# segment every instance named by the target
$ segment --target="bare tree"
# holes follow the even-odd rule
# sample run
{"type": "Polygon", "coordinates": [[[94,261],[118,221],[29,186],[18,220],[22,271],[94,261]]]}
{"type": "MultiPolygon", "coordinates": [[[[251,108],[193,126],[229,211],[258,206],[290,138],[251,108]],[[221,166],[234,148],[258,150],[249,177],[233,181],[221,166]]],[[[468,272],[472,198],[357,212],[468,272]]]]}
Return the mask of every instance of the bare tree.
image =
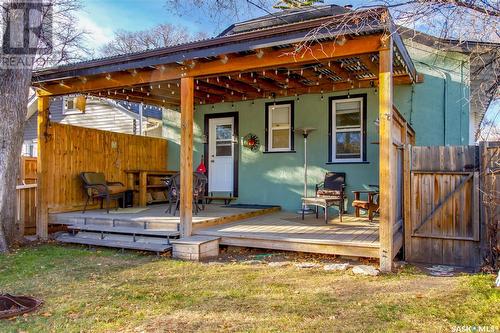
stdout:
{"type": "MultiPolygon", "coordinates": [[[[85,50],[80,47],[84,33],[76,29],[74,13],[80,6],[80,0],[46,0],[30,2],[33,9],[30,13],[30,27],[42,26],[31,35],[33,45],[38,46],[38,52],[29,54],[20,54],[16,55],[0,54],[0,115],[1,119],[0,124],[0,252],[7,252],[14,241],[16,236],[15,223],[15,209],[16,185],[19,168],[19,157],[21,152],[29,90],[31,82],[33,68],[41,66],[49,66],[79,59],[85,57],[85,50]],[[40,24],[49,19],[53,22],[50,26],[40,24]],[[52,47],[45,47],[52,41],[52,47]]],[[[8,11],[16,6],[22,6],[27,1],[19,0],[7,0],[2,2],[0,9],[2,15],[1,28],[4,43],[8,42],[7,28],[10,22],[18,20],[22,21],[22,11],[8,11]]],[[[20,30],[20,34],[27,31],[20,30]]]]}
{"type": "Polygon", "coordinates": [[[219,28],[223,25],[227,25],[247,19],[252,18],[263,13],[271,13],[272,7],[276,0],[166,0],[166,5],[169,10],[172,10],[181,16],[191,14],[194,8],[198,9],[202,12],[219,28]]]}
{"type": "Polygon", "coordinates": [[[274,6],[273,4],[273,8],[283,10],[295,8],[302,8],[324,3],[324,0],[279,0],[274,6]]]}
{"type": "Polygon", "coordinates": [[[116,55],[147,50],[150,49],[165,47],[177,44],[184,43],[198,39],[206,38],[206,35],[202,33],[194,34],[191,34],[186,27],[179,27],[169,24],[161,24],[149,29],[135,32],[120,30],[116,32],[113,40],[105,45],[100,49],[100,53],[104,55],[116,55]]]}

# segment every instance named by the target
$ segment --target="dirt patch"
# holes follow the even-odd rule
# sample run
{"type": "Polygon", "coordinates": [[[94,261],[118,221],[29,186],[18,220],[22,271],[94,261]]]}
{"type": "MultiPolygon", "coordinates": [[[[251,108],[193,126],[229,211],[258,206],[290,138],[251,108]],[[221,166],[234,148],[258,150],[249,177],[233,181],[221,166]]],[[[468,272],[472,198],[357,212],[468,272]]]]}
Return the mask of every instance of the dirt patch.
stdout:
{"type": "Polygon", "coordinates": [[[218,257],[203,261],[207,262],[234,263],[255,260],[259,260],[264,263],[275,262],[282,262],[286,261],[295,262],[314,262],[326,264],[350,262],[352,264],[360,264],[377,265],[377,261],[364,258],[345,257],[332,255],[282,251],[265,249],[226,246],[220,248],[220,252],[218,257]]]}

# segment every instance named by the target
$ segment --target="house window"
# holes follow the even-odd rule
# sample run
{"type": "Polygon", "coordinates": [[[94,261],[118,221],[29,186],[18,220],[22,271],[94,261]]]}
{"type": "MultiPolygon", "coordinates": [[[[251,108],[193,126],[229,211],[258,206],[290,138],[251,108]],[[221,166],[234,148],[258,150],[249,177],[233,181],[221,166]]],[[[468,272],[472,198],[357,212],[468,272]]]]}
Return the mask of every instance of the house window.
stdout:
{"type": "Polygon", "coordinates": [[[366,133],[366,95],[356,95],[349,98],[331,98],[330,135],[330,162],[346,163],[355,162],[361,162],[365,161],[365,156],[366,145],[365,141],[366,133]]]}
{"type": "Polygon", "coordinates": [[[284,152],[293,151],[294,147],[293,132],[294,113],[293,106],[293,102],[279,102],[274,103],[266,103],[266,152],[284,152]]]}
{"type": "Polygon", "coordinates": [[[81,109],[81,105],[79,108],[79,99],[84,98],[86,97],[82,96],[68,95],[70,96],[64,96],[63,99],[63,115],[82,113],[84,111],[81,109]]]}

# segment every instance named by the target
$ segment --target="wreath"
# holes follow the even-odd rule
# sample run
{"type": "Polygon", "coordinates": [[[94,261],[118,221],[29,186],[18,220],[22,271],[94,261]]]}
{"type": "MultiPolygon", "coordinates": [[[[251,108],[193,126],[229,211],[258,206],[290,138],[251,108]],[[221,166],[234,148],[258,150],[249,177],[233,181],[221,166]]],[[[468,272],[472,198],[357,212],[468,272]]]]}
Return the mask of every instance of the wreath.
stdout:
{"type": "Polygon", "coordinates": [[[260,145],[260,141],[256,134],[250,133],[248,133],[243,139],[243,146],[248,149],[249,149],[254,152],[259,150],[260,145]]]}

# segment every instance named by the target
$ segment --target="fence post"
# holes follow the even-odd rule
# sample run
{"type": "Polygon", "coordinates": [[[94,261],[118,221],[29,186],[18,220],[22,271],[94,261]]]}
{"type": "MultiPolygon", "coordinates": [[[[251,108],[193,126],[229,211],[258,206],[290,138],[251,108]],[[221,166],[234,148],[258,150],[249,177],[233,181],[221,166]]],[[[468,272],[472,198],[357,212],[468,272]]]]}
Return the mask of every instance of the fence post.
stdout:
{"type": "Polygon", "coordinates": [[[411,155],[412,145],[407,143],[404,147],[404,176],[403,180],[404,184],[404,190],[403,194],[404,198],[404,204],[403,208],[404,212],[404,223],[403,227],[404,237],[404,255],[405,259],[411,256],[411,235],[412,231],[411,210],[412,209],[411,204],[411,155]]]}

